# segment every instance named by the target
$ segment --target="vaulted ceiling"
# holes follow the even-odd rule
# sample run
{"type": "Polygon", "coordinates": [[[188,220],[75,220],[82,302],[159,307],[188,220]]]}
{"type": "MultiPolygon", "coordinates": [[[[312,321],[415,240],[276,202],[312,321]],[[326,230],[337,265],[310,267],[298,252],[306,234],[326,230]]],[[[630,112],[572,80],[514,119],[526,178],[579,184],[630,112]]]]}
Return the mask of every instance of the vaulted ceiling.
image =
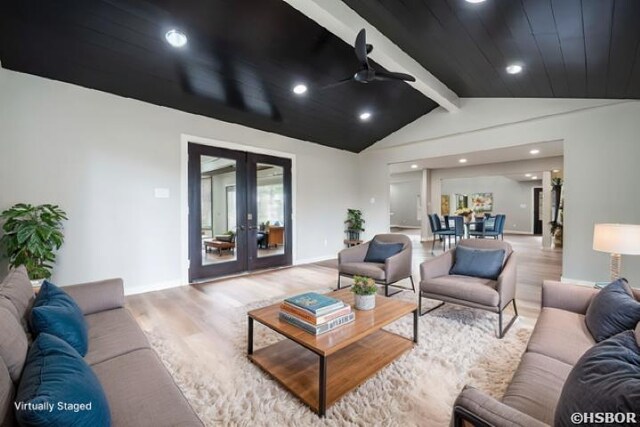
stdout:
{"type": "MultiPolygon", "coordinates": [[[[8,0],[0,3],[0,60],[4,68],[33,74],[321,144],[357,152],[432,110],[438,104],[403,82],[349,83],[322,90],[323,86],[352,75],[358,66],[352,46],[281,0],[8,0]],[[168,45],[163,37],[170,28],[179,28],[188,35],[188,44],[179,50],[168,45]],[[291,92],[294,84],[306,83],[310,90],[300,97],[291,92]],[[368,121],[361,121],[358,116],[366,110],[373,114],[368,121]]],[[[350,7],[461,97],[527,97],[640,98],[640,0],[489,0],[474,4],[461,0],[343,0],[350,7]],[[505,72],[505,66],[515,63],[524,66],[521,74],[511,75],[505,72]]]]}
{"type": "Polygon", "coordinates": [[[464,0],[343,0],[353,9],[453,90],[461,97],[640,98],[640,0],[486,0],[479,3],[471,3],[464,0]],[[524,69],[519,75],[509,75],[504,69],[510,64],[520,64],[524,69]]]}

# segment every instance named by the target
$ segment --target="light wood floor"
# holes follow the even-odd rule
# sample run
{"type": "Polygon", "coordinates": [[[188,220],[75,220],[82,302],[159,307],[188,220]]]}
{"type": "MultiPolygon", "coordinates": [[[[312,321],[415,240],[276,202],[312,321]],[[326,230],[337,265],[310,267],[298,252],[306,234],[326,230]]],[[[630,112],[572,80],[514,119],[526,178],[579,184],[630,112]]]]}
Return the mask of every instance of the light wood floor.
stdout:
{"type": "MultiPolygon", "coordinates": [[[[337,260],[298,266],[207,283],[130,296],[126,298],[127,304],[142,327],[147,331],[158,330],[196,357],[215,362],[223,358],[227,351],[232,351],[229,344],[231,319],[229,313],[232,309],[267,299],[286,296],[310,290],[335,288],[337,276],[337,260]]],[[[507,235],[505,240],[511,243],[518,257],[518,286],[517,290],[518,306],[523,322],[534,324],[539,311],[542,280],[547,279],[559,280],[561,273],[561,250],[542,250],[540,237],[516,235],[507,235]]],[[[419,279],[419,264],[424,260],[442,253],[442,248],[437,248],[435,255],[431,253],[431,243],[420,243],[417,231],[406,231],[413,241],[413,268],[417,286],[419,279]]]]}

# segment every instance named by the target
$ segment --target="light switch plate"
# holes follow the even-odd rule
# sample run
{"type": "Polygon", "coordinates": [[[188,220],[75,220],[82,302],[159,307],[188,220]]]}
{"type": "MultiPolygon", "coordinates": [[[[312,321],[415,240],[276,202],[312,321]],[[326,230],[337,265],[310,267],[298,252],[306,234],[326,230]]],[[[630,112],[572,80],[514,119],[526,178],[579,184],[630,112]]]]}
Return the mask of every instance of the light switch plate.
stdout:
{"type": "Polygon", "coordinates": [[[170,196],[170,190],[167,188],[155,188],[154,191],[155,198],[169,198],[170,196]]]}

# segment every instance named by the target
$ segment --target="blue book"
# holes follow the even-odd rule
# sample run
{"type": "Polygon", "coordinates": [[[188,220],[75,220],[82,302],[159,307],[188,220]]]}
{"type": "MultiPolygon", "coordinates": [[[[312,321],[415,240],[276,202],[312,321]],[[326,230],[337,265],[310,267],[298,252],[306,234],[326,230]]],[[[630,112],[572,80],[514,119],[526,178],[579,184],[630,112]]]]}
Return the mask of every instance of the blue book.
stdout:
{"type": "Polygon", "coordinates": [[[304,330],[305,331],[317,336],[337,328],[340,326],[353,322],[355,318],[355,313],[351,312],[347,314],[320,325],[313,325],[285,312],[280,312],[279,317],[282,320],[304,330]]]}
{"type": "Polygon", "coordinates": [[[315,316],[320,316],[328,314],[343,307],[344,303],[337,299],[313,292],[303,294],[285,299],[284,303],[307,311],[315,316]]]}

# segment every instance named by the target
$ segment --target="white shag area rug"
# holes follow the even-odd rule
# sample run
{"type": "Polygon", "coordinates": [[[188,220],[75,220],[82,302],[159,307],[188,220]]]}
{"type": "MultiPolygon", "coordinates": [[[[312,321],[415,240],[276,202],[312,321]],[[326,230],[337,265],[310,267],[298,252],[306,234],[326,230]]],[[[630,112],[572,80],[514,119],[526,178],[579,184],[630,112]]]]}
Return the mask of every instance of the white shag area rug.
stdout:
{"type": "MultiPolygon", "coordinates": [[[[172,342],[155,333],[148,333],[151,343],[198,415],[209,426],[341,426],[346,425],[369,426],[448,426],[454,400],[464,385],[468,384],[478,388],[497,398],[502,396],[518,364],[532,330],[516,322],[503,340],[496,338],[497,315],[479,310],[447,305],[419,318],[419,344],[328,409],[326,418],[321,419],[259,368],[246,358],[247,311],[277,302],[273,300],[244,307],[233,313],[234,333],[233,358],[225,357],[218,366],[201,365],[189,358],[172,342]]],[[[284,338],[256,322],[254,322],[254,348],[260,348],[284,338]]],[[[411,337],[413,332],[413,316],[407,316],[384,329],[411,337]]],[[[392,298],[413,299],[415,294],[404,292],[392,298]]]]}

